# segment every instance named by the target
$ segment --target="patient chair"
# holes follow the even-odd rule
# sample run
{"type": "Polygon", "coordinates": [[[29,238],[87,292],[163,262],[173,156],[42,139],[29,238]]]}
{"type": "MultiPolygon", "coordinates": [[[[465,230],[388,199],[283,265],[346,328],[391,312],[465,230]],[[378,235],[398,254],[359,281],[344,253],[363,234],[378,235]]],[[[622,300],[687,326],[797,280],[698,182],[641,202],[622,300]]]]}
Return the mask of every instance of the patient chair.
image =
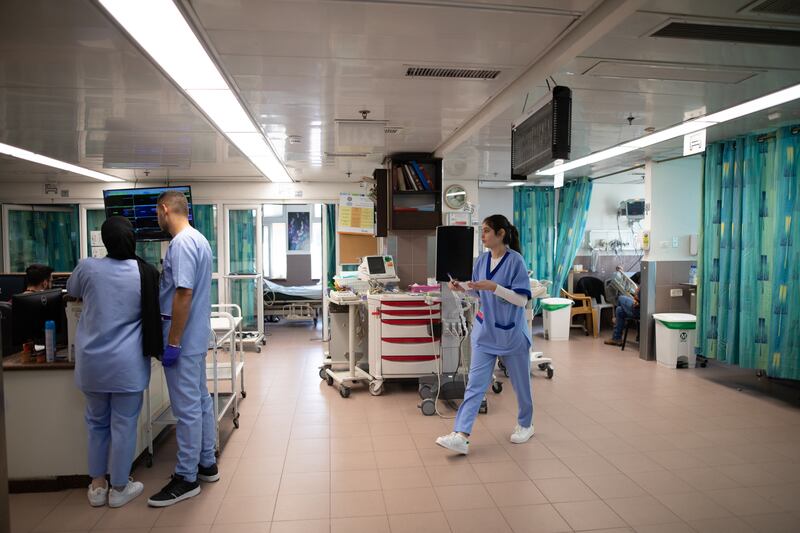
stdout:
{"type": "Polygon", "coordinates": [[[596,327],[595,329],[596,317],[596,310],[592,303],[592,298],[583,294],[571,293],[562,288],[561,293],[563,297],[572,300],[574,304],[571,309],[571,313],[570,322],[576,316],[583,316],[585,323],[583,328],[586,335],[592,333],[595,338],[599,335],[596,327]]]}

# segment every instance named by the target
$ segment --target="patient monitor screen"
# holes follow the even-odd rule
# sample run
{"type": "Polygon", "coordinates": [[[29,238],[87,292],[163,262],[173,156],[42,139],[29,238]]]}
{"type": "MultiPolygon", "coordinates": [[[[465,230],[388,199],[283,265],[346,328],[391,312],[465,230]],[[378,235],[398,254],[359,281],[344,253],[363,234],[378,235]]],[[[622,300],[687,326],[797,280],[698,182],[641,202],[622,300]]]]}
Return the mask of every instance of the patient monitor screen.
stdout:
{"type": "Polygon", "coordinates": [[[374,275],[385,274],[386,272],[384,261],[384,258],[381,256],[367,256],[367,262],[370,275],[374,275]]]}
{"type": "Polygon", "coordinates": [[[451,276],[455,279],[461,281],[470,281],[472,276],[474,228],[470,226],[441,226],[437,228],[436,241],[436,281],[441,282],[448,282],[451,276]]]}
{"type": "Polygon", "coordinates": [[[178,190],[186,196],[189,208],[189,220],[194,226],[191,190],[190,186],[180,186],[176,187],[167,187],[115,190],[103,190],[106,217],[121,216],[128,218],[132,224],[134,229],[136,240],[141,241],[148,241],[169,240],[170,236],[159,228],[157,217],[157,199],[162,192],[169,190],[178,190]]]}

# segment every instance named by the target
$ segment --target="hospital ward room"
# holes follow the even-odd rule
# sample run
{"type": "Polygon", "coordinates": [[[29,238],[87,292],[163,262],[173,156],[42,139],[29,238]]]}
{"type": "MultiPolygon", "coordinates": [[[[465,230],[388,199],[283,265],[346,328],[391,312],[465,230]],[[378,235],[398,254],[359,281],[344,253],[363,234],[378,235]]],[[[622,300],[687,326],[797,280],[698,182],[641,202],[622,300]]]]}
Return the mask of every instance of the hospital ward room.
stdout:
{"type": "Polygon", "coordinates": [[[800,531],[800,73],[800,14],[795,3],[775,0],[93,0],[6,0],[0,11],[0,533],[794,533],[800,531]]]}

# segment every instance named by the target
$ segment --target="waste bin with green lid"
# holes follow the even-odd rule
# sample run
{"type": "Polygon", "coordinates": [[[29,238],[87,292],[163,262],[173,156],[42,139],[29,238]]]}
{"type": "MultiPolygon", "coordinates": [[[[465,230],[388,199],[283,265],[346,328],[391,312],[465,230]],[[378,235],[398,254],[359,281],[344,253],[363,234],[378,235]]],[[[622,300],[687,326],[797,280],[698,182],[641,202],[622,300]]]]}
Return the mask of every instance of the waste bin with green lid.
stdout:
{"type": "Polygon", "coordinates": [[[563,298],[546,298],[541,300],[543,312],[544,334],[546,339],[556,341],[565,340],[569,340],[571,309],[573,302],[572,300],[563,298]]]}
{"type": "Polygon", "coordinates": [[[690,368],[694,368],[696,364],[695,346],[696,330],[696,319],[695,315],[679,313],[658,313],[653,315],[656,325],[656,357],[658,364],[671,368],[677,368],[680,361],[690,368]]]}

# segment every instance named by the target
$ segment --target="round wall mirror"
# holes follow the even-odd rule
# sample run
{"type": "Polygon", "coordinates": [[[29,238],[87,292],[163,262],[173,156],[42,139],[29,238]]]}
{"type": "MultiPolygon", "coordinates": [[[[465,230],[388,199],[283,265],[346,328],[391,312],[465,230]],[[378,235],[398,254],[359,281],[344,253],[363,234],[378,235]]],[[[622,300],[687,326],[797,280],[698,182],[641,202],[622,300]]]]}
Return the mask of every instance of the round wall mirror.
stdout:
{"type": "Polygon", "coordinates": [[[461,185],[455,184],[449,186],[446,190],[444,199],[447,206],[452,209],[460,209],[464,207],[467,201],[467,194],[464,188],[461,185]]]}

